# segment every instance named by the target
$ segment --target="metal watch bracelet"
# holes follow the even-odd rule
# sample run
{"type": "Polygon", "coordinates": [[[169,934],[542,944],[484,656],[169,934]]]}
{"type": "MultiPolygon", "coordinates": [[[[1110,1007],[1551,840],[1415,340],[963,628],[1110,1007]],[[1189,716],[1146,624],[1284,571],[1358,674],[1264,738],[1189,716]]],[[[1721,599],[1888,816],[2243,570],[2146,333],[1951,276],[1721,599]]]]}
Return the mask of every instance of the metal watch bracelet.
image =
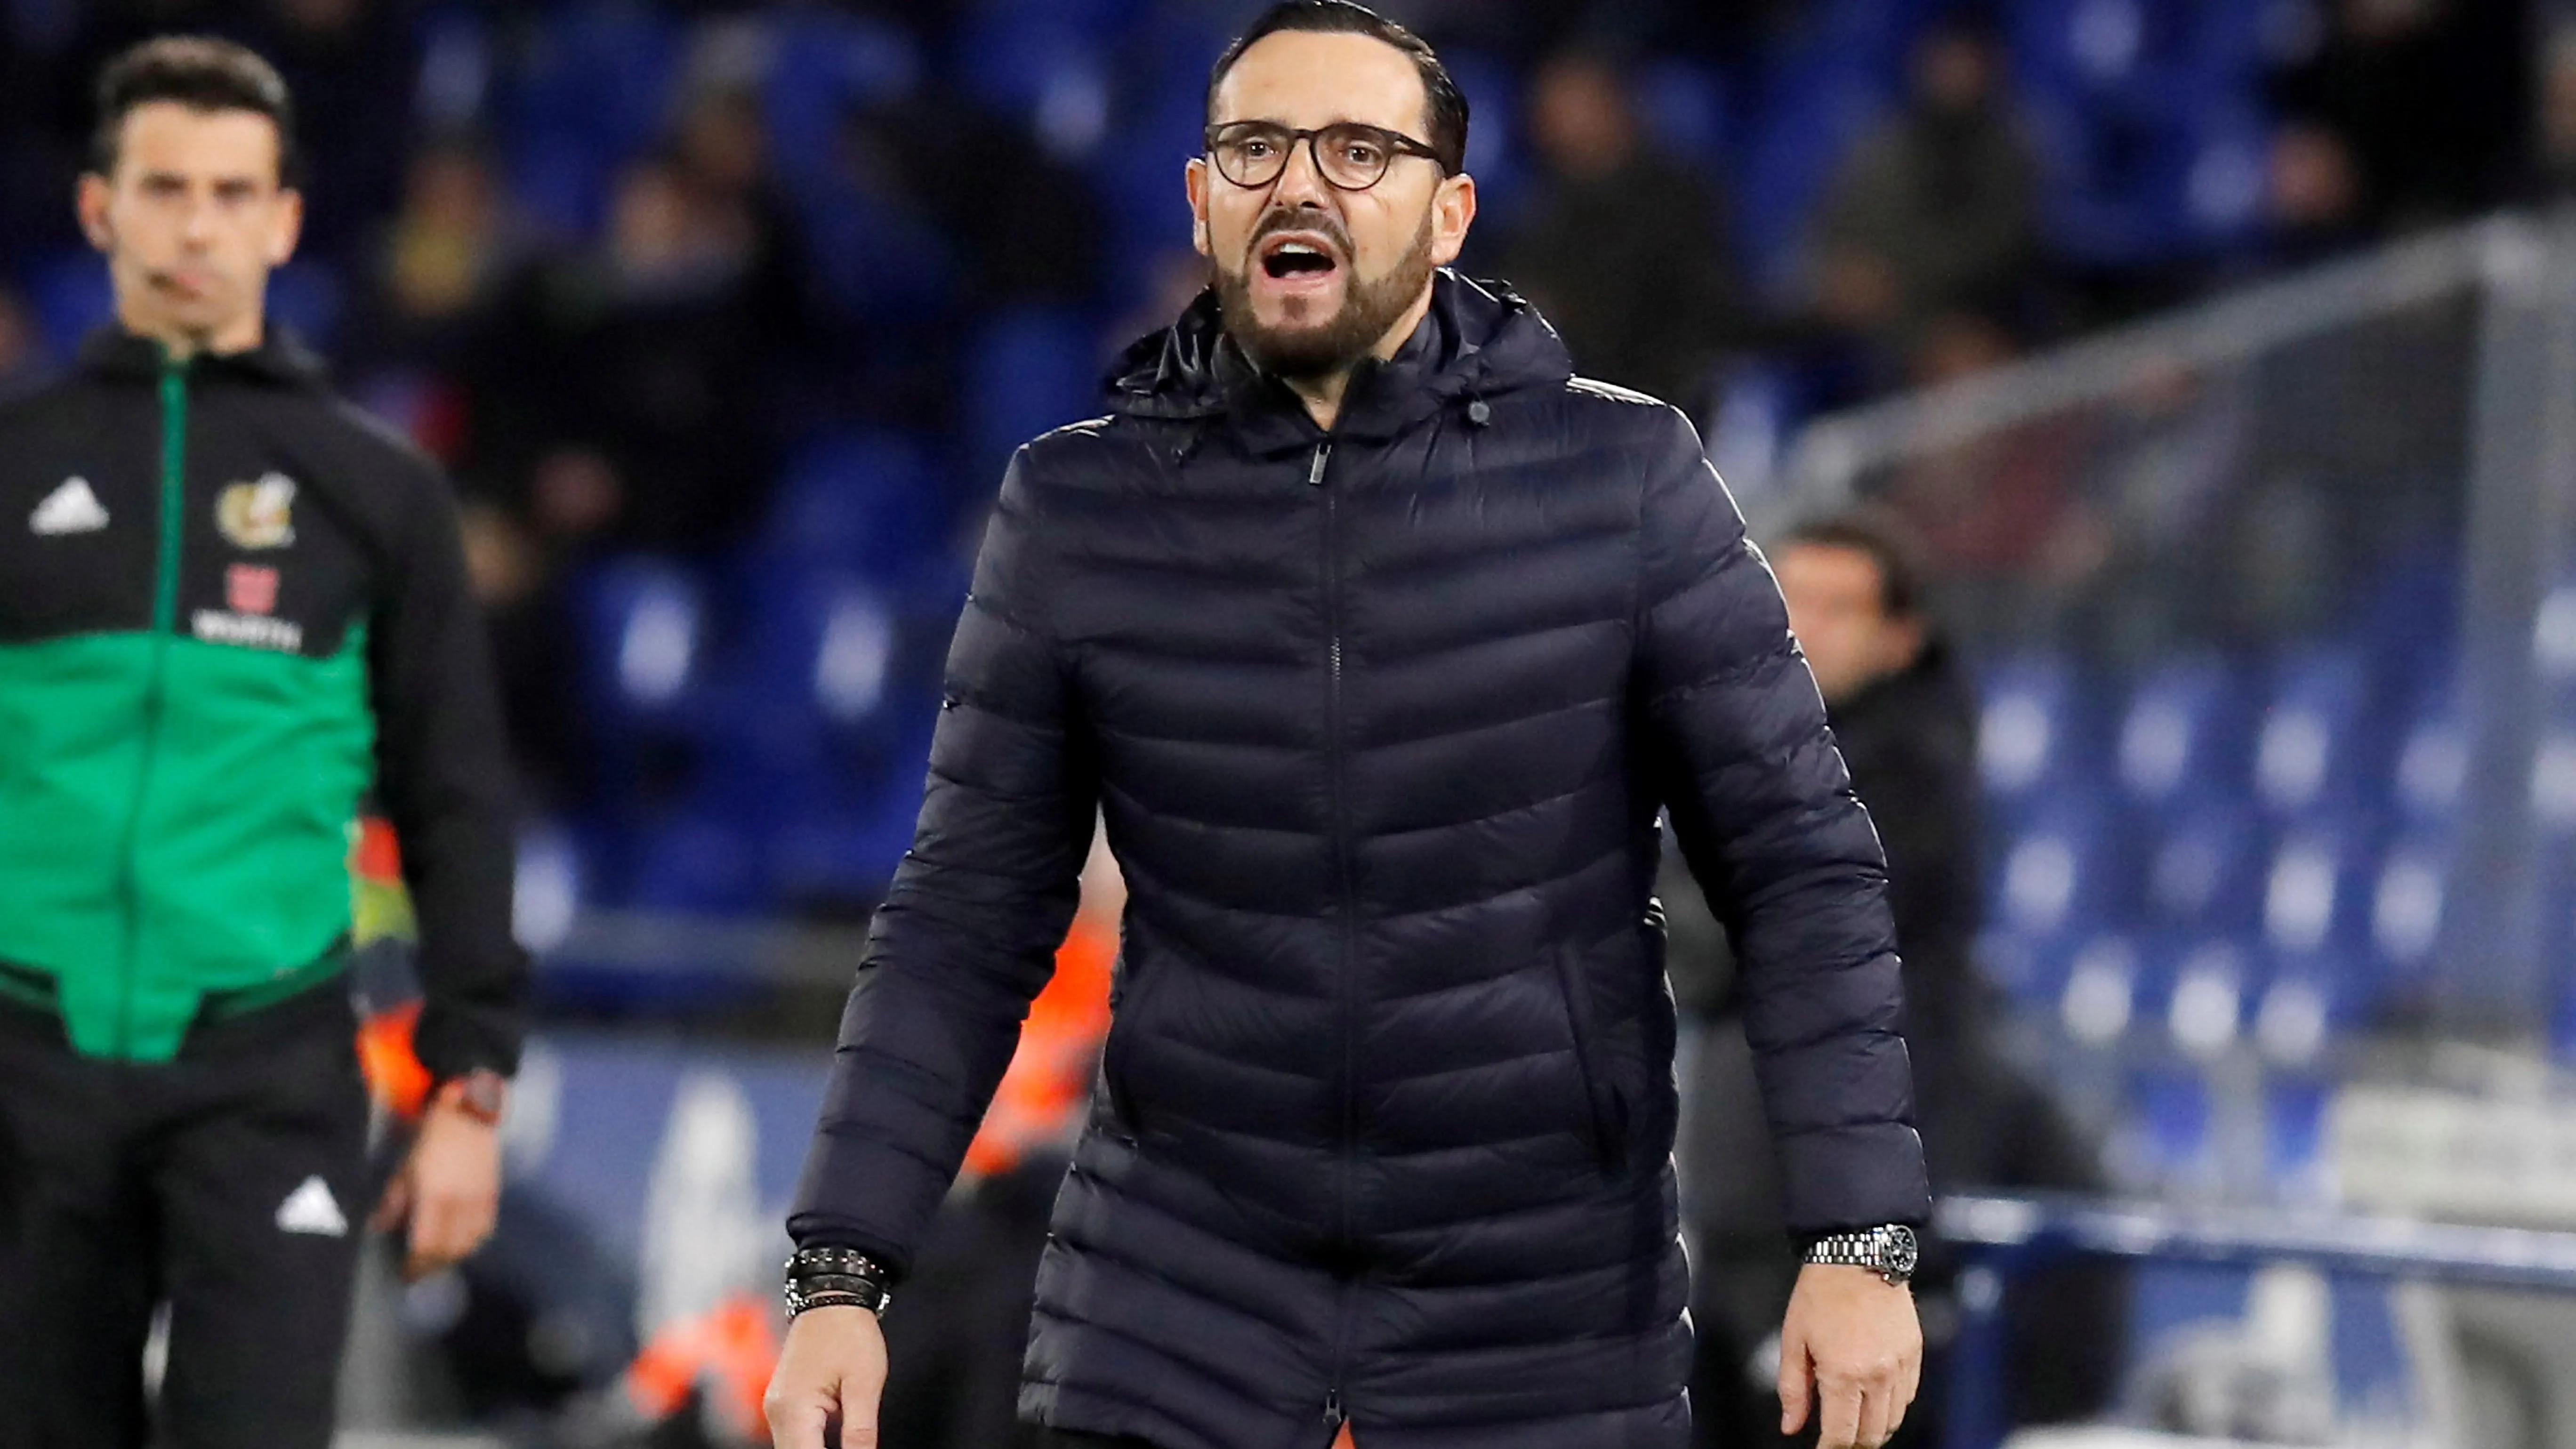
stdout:
{"type": "Polygon", "coordinates": [[[1872,1270],[1891,1285],[1910,1282],[1919,1261],[1919,1242],[1912,1228],[1901,1224],[1891,1224],[1857,1232],[1837,1233],[1818,1238],[1809,1247],[1803,1259],[1808,1264],[1850,1266],[1872,1270]]]}

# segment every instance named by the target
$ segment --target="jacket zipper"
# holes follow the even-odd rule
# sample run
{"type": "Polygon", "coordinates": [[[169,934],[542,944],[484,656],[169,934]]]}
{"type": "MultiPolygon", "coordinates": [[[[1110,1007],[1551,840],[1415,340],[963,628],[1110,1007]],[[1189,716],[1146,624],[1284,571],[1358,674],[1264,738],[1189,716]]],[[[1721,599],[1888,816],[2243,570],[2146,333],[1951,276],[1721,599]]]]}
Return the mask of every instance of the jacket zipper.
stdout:
{"type": "Polygon", "coordinates": [[[1351,1327],[1356,1289],[1350,1281],[1344,1281],[1339,1288],[1332,1353],[1332,1379],[1328,1386],[1322,1417],[1326,1428],[1338,1431],[1348,1420],[1348,1413],[1342,1397],[1340,1379],[1347,1366],[1351,1327]]]}
{"type": "Polygon", "coordinates": [[[1356,992],[1351,978],[1353,922],[1352,881],[1346,818],[1342,724],[1343,644],[1341,633],[1337,514],[1337,497],[1326,476],[1333,445],[1328,438],[1314,447],[1307,482],[1323,494],[1322,547],[1328,633],[1328,662],[1326,740],[1333,849],[1340,922],[1337,940],[1343,1057],[1342,1072],[1343,1133],[1338,1201],[1342,1239],[1349,1241],[1352,1224],[1351,1193],[1357,1132],[1356,1077],[1356,992]]]}
{"type": "MultiPolygon", "coordinates": [[[[1329,437],[1315,446],[1306,482],[1323,493],[1322,545],[1328,633],[1327,750],[1332,833],[1340,923],[1337,941],[1342,1045],[1342,1132],[1337,1199],[1341,1239],[1346,1245],[1353,1241],[1353,1198],[1357,1144],[1357,991],[1353,977],[1355,910],[1345,799],[1342,705],[1344,654],[1341,625],[1337,495],[1326,477],[1333,446],[1329,437]]],[[[1326,1426],[1338,1429],[1346,1420],[1338,1382],[1344,1367],[1351,1289],[1343,1285],[1331,1374],[1323,1415],[1326,1426]]]]}
{"type": "Polygon", "coordinates": [[[187,359],[165,353],[158,385],[161,448],[159,502],[159,538],[156,556],[150,672],[144,698],[141,757],[122,845],[119,890],[123,909],[124,941],[117,1029],[113,1049],[119,1057],[130,1053],[135,979],[139,963],[141,898],[138,855],[143,817],[157,758],[166,694],[166,657],[176,626],[180,557],[184,528],[184,481],[187,417],[187,359]]]}

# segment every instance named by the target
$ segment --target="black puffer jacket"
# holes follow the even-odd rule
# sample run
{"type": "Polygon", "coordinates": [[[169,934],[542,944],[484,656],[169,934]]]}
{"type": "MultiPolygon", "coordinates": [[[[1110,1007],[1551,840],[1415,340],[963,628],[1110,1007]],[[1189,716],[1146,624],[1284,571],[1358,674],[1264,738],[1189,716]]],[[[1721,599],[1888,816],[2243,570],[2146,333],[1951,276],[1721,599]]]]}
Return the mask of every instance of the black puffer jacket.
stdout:
{"type": "Polygon", "coordinates": [[[874,928],[791,1228],[802,1242],[860,1245],[902,1261],[945,1192],[1071,914],[1096,801],[1132,890],[1100,1100],[1059,1203],[1041,1280],[1023,1409],[1058,1427],[1143,1435],[1166,1449],[1318,1449],[1346,1413],[1370,1449],[1682,1446],[1689,1348],[1671,1176],[1673,1020],[1652,893],[1662,804],[1742,943],[1766,1090],[1798,1229],[1918,1219],[1926,1213],[1879,844],[1851,793],[1772,580],[1681,415],[1644,397],[1573,378],[1558,339],[1524,303],[1443,274],[1431,318],[1394,362],[1362,370],[1330,435],[1224,342],[1209,299],[1131,356],[1113,415],[1033,442],[1010,468],[956,640],[919,833],[874,928]]]}

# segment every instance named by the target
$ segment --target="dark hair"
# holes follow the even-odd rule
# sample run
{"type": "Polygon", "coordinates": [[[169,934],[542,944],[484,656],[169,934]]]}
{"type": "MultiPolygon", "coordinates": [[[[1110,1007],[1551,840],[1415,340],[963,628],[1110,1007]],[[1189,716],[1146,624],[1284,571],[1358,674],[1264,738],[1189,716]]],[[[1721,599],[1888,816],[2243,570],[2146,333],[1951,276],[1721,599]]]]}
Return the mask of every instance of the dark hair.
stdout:
{"type": "Polygon", "coordinates": [[[1205,102],[1206,120],[1213,124],[1217,88],[1250,46],[1271,35],[1284,32],[1352,34],[1373,38],[1398,50],[1414,62],[1425,91],[1426,139],[1446,174],[1455,175],[1463,170],[1469,119],[1468,102],[1430,45],[1410,30],[1351,0],[1281,0],[1262,15],[1223,52],[1211,71],[1205,102]]]}
{"type": "Polygon", "coordinates": [[[1887,510],[1866,506],[1804,522],[1791,530],[1778,546],[1780,551],[1799,546],[1847,549],[1869,556],[1879,573],[1881,612],[1893,620],[1919,617],[1927,570],[1909,531],[1887,510]]]}
{"type": "Polygon", "coordinates": [[[117,163],[123,123],[135,108],[157,102],[174,102],[200,112],[244,111],[264,116],[274,124],[278,140],[279,182],[292,185],[297,161],[293,137],[293,107],[286,83],[274,67],[255,52],[232,41],[206,36],[163,36],[137,44],[114,57],[101,72],[96,91],[97,126],[92,139],[90,170],[102,176],[111,174],[117,163]]]}

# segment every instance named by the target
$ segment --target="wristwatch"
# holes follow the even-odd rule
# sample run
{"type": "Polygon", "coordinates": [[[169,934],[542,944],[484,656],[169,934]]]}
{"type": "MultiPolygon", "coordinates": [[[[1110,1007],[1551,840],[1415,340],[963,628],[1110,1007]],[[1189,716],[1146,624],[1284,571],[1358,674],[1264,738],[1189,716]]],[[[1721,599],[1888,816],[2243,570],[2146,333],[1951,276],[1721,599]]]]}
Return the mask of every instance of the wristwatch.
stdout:
{"type": "Polygon", "coordinates": [[[1913,1228],[1900,1224],[1889,1224],[1861,1231],[1832,1234],[1814,1240],[1803,1259],[1808,1264],[1856,1266],[1876,1271],[1888,1284],[1907,1284],[1915,1272],[1919,1257],[1919,1243],[1913,1228]]]}
{"type": "Polygon", "coordinates": [[[508,1093],[508,1079],[490,1068],[478,1068],[463,1075],[447,1079],[438,1086],[431,1100],[434,1106],[451,1107],[487,1126],[498,1126],[503,1113],[508,1093]]]}

